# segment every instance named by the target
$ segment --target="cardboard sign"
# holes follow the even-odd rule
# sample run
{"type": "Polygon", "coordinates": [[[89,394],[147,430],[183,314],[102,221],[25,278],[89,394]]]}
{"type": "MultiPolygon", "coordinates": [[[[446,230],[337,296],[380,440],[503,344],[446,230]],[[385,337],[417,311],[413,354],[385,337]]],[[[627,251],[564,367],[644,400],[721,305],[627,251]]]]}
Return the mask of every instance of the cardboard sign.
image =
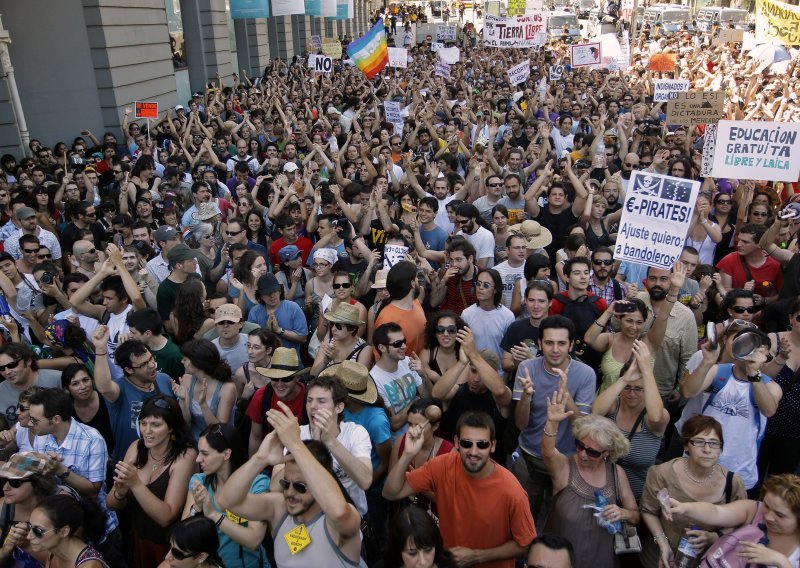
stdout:
{"type": "Polygon", "coordinates": [[[719,42],[724,43],[730,43],[743,42],[744,38],[744,29],[721,29],[719,33],[719,42]]]}
{"type": "Polygon", "coordinates": [[[435,76],[444,77],[442,78],[449,79],[450,77],[450,65],[439,61],[435,62],[435,76]]]}
{"type": "Polygon", "coordinates": [[[538,11],[527,15],[508,18],[503,18],[487,15],[485,16],[483,34],[484,44],[489,47],[506,48],[528,48],[543,44],[546,40],[546,18],[544,12],[538,11]]]}
{"type": "Polygon", "coordinates": [[[388,50],[389,57],[389,61],[388,65],[391,67],[400,68],[406,68],[408,56],[407,55],[407,49],[403,48],[389,47],[388,50]]]}
{"type": "Polygon", "coordinates": [[[667,102],[676,98],[679,93],[688,91],[690,82],[687,80],[681,80],[661,79],[659,80],[655,80],[655,84],[653,102],[667,102]]]}
{"type": "Polygon", "coordinates": [[[384,101],[385,120],[393,125],[396,134],[401,134],[403,130],[403,123],[404,123],[401,112],[401,103],[396,101],[384,101]]]}
{"type": "Polygon", "coordinates": [[[692,216],[693,209],[701,184],[697,181],[635,170],[631,176],[614,248],[614,258],[643,264],[667,270],[671,269],[683,249],[685,238],[692,216]]]}
{"type": "Polygon", "coordinates": [[[311,38],[312,42],[312,46],[315,51],[319,51],[320,50],[322,45],[321,38],[319,35],[313,35],[311,38]]]}
{"type": "Polygon", "coordinates": [[[457,26],[454,24],[443,24],[441,25],[437,25],[436,30],[436,37],[437,41],[444,42],[450,41],[455,42],[457,35],[457,26]]]}
{"type": "Polygon", "coordinates": [[[675,98],[668,101],[666,111],[666,122],[670,125],[692,126],[700,124],[714,123],[724,118],[725,91],[704,92],[693,91],[678,93],[675,98]]]}
{"type": "Polygon", "coordinates": [[[158,118],[158,102],[151,102],[135,101],[135,118],[156,119],[158,118]]]}
{"type": "Polygon", "coordinates": [[[649,62],[648,69],[657,72],[674,72],[676,65],[676,53],[659,53],[651,56],[649,62]]]}
{"type": "Polygon", "coordinates": [[[443,62],[449,65],[453,65],[459,62],[460,58],[460,51],[458,47],[441,48],[437,54],[439,59],[443,62]]]}
{"type": "Polygon", "coordinates": [[[590,43],[571,45],[571,61],[572,67],[577,67],[599,65],[601,62],[601,46],[600,42],[594,42],[590,43]]]}
{"type": "Polygon", "coordinates": [[[711,176],[716,142],[717,128],[717,123],[706,124],[703,139],[703,147],[700,176],[707,177],[711,176]]]}
{"type": "Polygon", "coordinates": [[[563,65],[555,64],[557,65],[551,65],[549,69],[549,77],[550,81],[556,81],[560,80],[563,74],[564,69],[563,65]]]}
{"type": "Polygon", "coordinates": [[[434,54],[441,50],[445,48],[445,44],[444,44],[440,42],[432,42],[431,45],[431,50],[434,54]]]}
{"type": "Polygon", "coordinates": [[[341,59],[342,55],[342,45],[340,41],[336,39],[330,38],[322,38],[322,42],[321,47],[323,54],[334,59],[341,59]]]}
{"type": "Polygon", "coordinates": [[[721,120],[718,125],[712,172],[713,177],[750,180],[785,181],[797,181],[800,170],[800,123],[748,121],[735,121],[721,120]]]}
{"type": "Polygon", "coordinates": [[[509,77],[509,81],[513,86],[527,81],[530,75],[530,65],[529,61],[525,61],[511,68],[507,72],[509,77]]]}
{"type": "Polygon", "coordinates": [[[333,69],[333,58],[323,55],[309,54],[308,67],[312,69],[316,72],[328,73],[332,73],[333,69]]]}

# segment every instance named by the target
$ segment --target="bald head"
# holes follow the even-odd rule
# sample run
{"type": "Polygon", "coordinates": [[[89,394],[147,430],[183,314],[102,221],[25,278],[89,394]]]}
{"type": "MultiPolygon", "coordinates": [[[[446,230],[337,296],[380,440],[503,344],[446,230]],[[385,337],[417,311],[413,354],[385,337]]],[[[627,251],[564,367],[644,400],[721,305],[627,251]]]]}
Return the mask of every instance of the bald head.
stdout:
{"type": "Polygon", "coordinates": [[[76,257],[82,255],[95,248],[93,243],[83,240],[79,240],[74,243],[73,248],[73,253],[76,257]]]}

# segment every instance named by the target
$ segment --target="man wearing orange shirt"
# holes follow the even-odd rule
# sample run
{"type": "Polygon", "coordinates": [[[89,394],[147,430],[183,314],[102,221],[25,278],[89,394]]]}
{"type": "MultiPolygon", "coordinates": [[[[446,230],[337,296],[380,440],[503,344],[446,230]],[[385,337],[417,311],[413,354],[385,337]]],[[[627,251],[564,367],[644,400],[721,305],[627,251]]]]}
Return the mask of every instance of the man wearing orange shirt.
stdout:
{"type": "MultiPolygon", "coordinates": [[[[391,267],[387,275],[386,288],[390,298],[390,303],[381,310],[375,321],[375,329],[384,323],[395,322],[401,326],[406,342],[408,354],[419,355],[424,347],[424,334],[426,322],[425,314],[418,299],[419,291],[419,285],[417,279],[417,268],[414,263],[407,261],[401,261],[391,267]]],[[[379,355],[376,349],[375,356],[379,355]]]]}

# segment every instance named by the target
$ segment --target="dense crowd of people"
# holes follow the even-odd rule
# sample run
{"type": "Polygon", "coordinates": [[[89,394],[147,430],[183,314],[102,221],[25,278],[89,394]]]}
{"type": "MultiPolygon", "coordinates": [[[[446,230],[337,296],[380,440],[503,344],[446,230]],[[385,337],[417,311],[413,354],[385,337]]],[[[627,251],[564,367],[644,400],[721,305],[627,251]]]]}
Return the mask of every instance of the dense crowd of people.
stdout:
{"type": "Polygon", "coordinates": [[[0,157],[0,398],[3,453],[0,563],[13,567],[354,566],[416,567],[689,567],[701,560],[794,568],[800,567],[800,241],[800,209],[791,183],[701,177],[705,128],[667,125],[664,103],[653,103],[653,80],[662,77],[688,78],[693,90],[724,89],[728,118],[792,122],[800,115],[797,56],[780,68],[747,58],[738,45],[686,34],[633,37],[630,67],[622,72],[569,66],[569,51],[559,40],[531,49],[487,49],[469,24],[457,36],[461,57],[446,79],[435,74],[430,41],[411,46],[402,28],[389,30],[410,49],[408,69],[387,68],[372,80],[340,60],[332,74],[313,73],[303,58],[272,61],[261,78],[219,79],[148,126],[125,113],[122,132],[84,133],[68,143],[31,140],[30,155],[0,157]],[[614,245],[631,176],[637,169],[703,182],[679,259],[670,271],[614,258],[614,245]],[[648,58],[667,51],[678,57],[675,74],[649,72],[648,58]],[[519,85],[509,84],[508,69],[527,58],[531,77],[519,85]],[[403,127],[386,121],[384,101],[400,102],[403,127]],[[549,76],[553,64],[565,65],[560,79],[549,76]]]}

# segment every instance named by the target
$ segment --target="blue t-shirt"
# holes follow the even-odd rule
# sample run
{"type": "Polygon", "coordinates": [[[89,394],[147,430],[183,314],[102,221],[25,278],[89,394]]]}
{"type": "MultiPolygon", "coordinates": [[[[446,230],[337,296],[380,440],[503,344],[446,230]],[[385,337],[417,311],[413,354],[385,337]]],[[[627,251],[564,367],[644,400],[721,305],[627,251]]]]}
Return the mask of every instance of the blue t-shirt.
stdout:
{"type": "Polygon", "coordinates": [[[640,290],[645,288],[643,280],[644,281],[647,277],[648,266],[643,264],[627,261],[623,261],[620,266],[619,273],[625,276],[625,283],[636,284],[640,290]]]}
{"type": "MultiPolygon", "coordinates": [[[[218,549],[219,555],[223,561],[223,566],[242,566],[252,568],[269,568],[269,562],[262,545],[254,550],[242,546],[232,539],[221,530],[217,529],[220,545],[218,549]]],[[[216,505],[214,490],[210,483],[206,484],[206,473],[197,473],[191,476],[189,484],[190,491],[196,480],[205,487],[208,492],[212,505],[218,512],[225,514],[228,519],[237,524],[244,526],[248,526],[248,520],[238,516],[227,510],[223,511],[216,505]]],[[[258,494],[269,493],[270,478],[263,474],[258,474],[251,484],[249,494],[258,494]]]]}
{"type": "Polygon", "coordinates": [[[149,392],[144,392],[134,386],[123,378],[113,380],[121,389],[117,400],[112,403],[107,401],[114,441],[114,451],[112,457],[113,462],[123,459],[131,443],[139,437],[138,422],[139,414],[145,401],[158,394],[164,394],[174,398],[174,394],[171,387],[172,381],[170,377],[163,373],[158,373],[154,384],[155,388],[149,392]]]}
{"type": "MultiPolygon", "coordinates": [[[[303,311],[297,303],[290,301],[282,300],[275,314],[277,320],[280,327],[287,331],[290,331],[302,336],[307,336],[309,332],[308,325],[303,311]]],[[[247,321],[257,324],[262,327],[266,327],[268,318],[265,306],[260,304],[251,309],[248,315],[247,321]]],[[[280,337],[281,342],[283,347],[296,349],[299,357],[303,357],[300,350],[302,344],[289,341],[284,337],[280,337]]]]}
{"type": "MultiPolygon", "coordinates": [[[[433,230],[428,231],[420,227],[420,235],[424,244],[428,250],[441,251],[445,250],[446,243],[448,236],[447,232],[437,225],[433,230]]],[[[431,267],[436,268],[440,267],[438,263],[431,262],[431,267]]]]}
{"type": "Polygon", "coordinates": [[[360,425],[366,429],[369,435],[372,445],[371,458],[373,470],[377,469],[380,464],[376,448],[391,439],[391,431],[389,419],[384,408],[366,406],[356,414],[345,408],[343,418],[344,422],[351,422],[360,425]]]}

